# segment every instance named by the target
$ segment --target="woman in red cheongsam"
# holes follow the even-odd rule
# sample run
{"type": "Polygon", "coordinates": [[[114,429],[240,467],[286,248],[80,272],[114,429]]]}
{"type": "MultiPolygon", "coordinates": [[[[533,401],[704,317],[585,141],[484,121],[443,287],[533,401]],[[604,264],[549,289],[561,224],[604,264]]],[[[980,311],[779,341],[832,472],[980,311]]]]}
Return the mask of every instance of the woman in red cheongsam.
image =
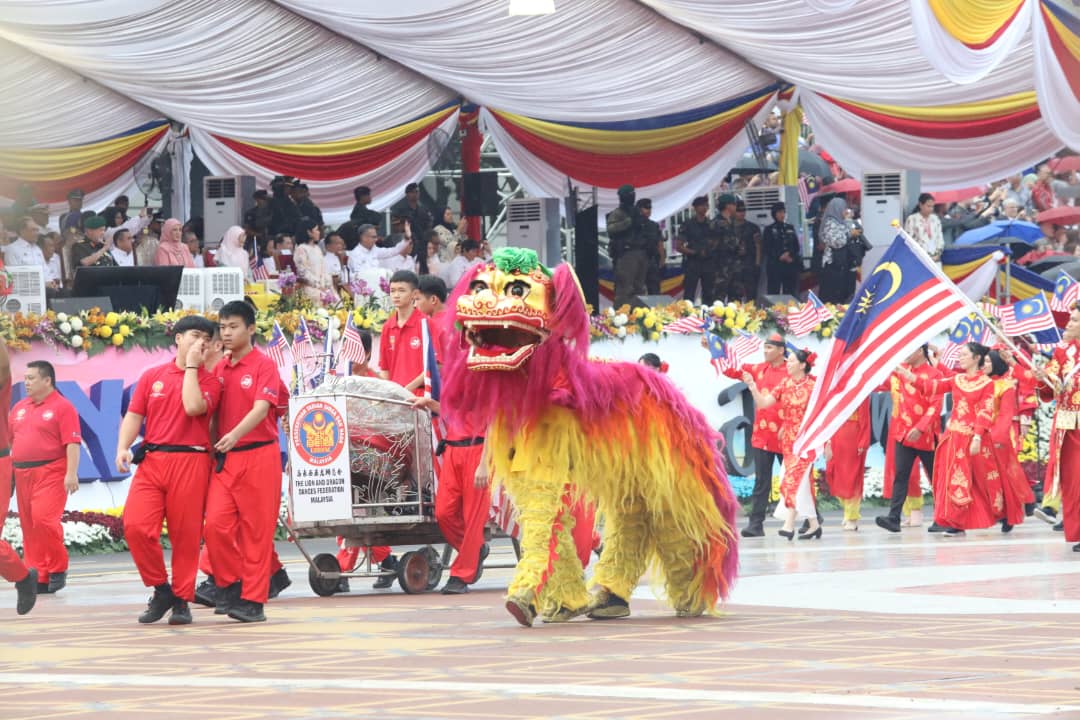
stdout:
{"type": "Polygon", "coordinates": [[[997,497],[991,498],[993,507],[1002,523],[1002,532],[1008,533],[1025,519],[1025,504],[1034,502],[1034,495],[1018,460],[1021,440],[1018,431],[1018,425],[1015,421],[1020,403],[1018,382],[1010,371],[1004,352],[994,348],[984,362],[984,372],[994,380],[994,420],[990,430],[992,445],[991,449],[1001,481],[1000,504],[997,497]]]}
{"type": "MultiPolygon", "coordinates": [[[[779,434],[783,458],[784,471],[780,491],[787,513],[780,535],[791,540],[795,533],[794,528],[799,510],[796,506],[796,497],[803,482],[809,482],[815,453],[811,452],[807,457],[798,457],[793,451],[793,445],[802,423],[816,379],[810,374],[816,355],[807,349],[789,352],[786,362],[788,377],[768,393],[761,394],[749,372],[744,374],[743,379],[752,393],[758,411],[779,403],[781,424],[779,434]]],[[[802,509],[809,522],[807,531],[799,535],[799,539],[819,539],[822,533],[813,503],[813,493],[811,488],[811,505],[802,509]]]]}

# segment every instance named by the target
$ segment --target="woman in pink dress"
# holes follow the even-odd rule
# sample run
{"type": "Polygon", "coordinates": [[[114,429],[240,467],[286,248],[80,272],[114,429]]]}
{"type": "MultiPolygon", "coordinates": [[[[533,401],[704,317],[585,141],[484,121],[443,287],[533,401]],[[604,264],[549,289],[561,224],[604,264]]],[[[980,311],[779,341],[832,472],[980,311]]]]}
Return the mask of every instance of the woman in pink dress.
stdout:
{"type": "Polygon", "coordinates": [[[182,224],[177,218],[169,218],[163,225],[160,237],[160,243],[155,254],[155,265],[162,266],[180,266],[190,268],[195,268],[194,259],[188,248],[182,241],[182,224]]]}

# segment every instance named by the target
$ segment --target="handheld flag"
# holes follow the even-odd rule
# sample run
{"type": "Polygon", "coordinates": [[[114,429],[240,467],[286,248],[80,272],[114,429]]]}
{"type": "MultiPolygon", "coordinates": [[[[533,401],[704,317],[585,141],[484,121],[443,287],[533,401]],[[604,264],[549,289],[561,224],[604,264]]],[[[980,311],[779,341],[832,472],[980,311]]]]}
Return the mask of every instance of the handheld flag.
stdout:
{"type": "Polygon", "coordinates": [[[834,317],[833,313],[826,307],[814,293],[810,290],[806,305],[788,315],[788,332],[798,337],[805,336],[818,327],[824,322],[834,317]]]}
{"type": "Polygon", "coordinates": [[[887,378],[897,363],[941,330],[972,310],[972,303],[943,273],[921,247],[901,230],[872,271],[856,292],[854,298],[838,328],[828,360],[813,390],[800,431],[793,448],[796,454],[804,455],[821,447],[854,412],[867,396],[887,378]]]}
{"type": "Polygon", "coordinates": [[[1056,324],[1045,296],[1042,291],[1032,296],[1014,304],[999,307],[996,314],[1001,320],[1002,329],[1006,335],[1015,336],[1041,331],[1055,329],[1056,324]]]}
{"type": "Polygon", "coordinates": [[[287,385],[291,385],[293,369],[296,364],[292,349],[285,337],[279,323],[275,321],[272,332],[272,337],[266,348],[266,353],[275,363],[282,379],[287,385]]]}
{"type": "Polygon", "coordinates": [[[1067,273],[1060,270],[1051,300],[1051,308],[1053,312],[1070,313],[1080,300],[1080,284],[1067,273]]]}
{"type": "Polygon", "coordinates": [[[706,321],[700,317],[692,315],[680,319],[664,327],[665,332],[673,334],[696,334],[704,332],[706,325],[706,321]]]}
{"type": "Polygon", "coordinates": [[[254,256],[252,256],[252,264],[251,268],[252,272],[252,276],[255,281],[269,280],[270,276],[269,272],[264,262],[261,258],[256,261],[254,256]]]}
{"type": "Polygon", "coordinates": [[[296,333],[293,338],[293,354],[298,370],[298,385],[306,385],[306,379],[312,376],[316,369],[316,354],[313,342],[305,318],[301,315],[296,333]]]}
{"type": "Polygon", "coordinates": [[[353,313],[349,312],[347,316],[347,320],[345,329],[343,333],[339,354],[339,362],[343,360],[352,363],[359,365],[363,364],[368,360],[368,355],[364,348],[361,335],[353,320],[353,313]]]}
{"type": "Polygon", "coordinates": [[[735,367],[730,361],[726,345],[719,335],[712,333],[707,333],[707,344],[711,357],[710,362],[718,375],[724,370],[735,367]]]}
{"type": "Polygon", "coordinates": [[[425,318],[421,321],[422,327],[422,341],[424,376],[424,397],[431,398],[438,401],[440,396],[441,384],[435,346],[431,334],[429,320],[425,318]]]}

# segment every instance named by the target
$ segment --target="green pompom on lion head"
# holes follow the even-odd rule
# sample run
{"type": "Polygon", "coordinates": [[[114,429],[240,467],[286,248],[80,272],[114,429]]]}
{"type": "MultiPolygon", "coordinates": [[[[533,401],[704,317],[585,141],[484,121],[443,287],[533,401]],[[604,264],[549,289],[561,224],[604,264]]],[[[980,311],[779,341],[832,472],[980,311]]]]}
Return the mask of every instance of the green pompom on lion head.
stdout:
{"type": "Polygon", "coordinates": [[[505,247],[495,251],[492,259],[497,269],[505,273],[518,272],[522,274],[529,274],[534,270],[538,269],[546,275],[551,277],[551,271],[540,263],[538,255],[534,250],[525,248],[505,247]]]}

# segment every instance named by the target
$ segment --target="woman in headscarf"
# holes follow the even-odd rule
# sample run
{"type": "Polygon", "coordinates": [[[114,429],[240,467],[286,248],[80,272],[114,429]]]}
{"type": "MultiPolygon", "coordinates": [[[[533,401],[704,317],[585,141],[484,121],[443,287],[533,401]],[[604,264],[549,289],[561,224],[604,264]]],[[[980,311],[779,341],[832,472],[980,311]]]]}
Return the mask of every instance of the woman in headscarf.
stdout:
{"type": "Polygon", "coordinates": [[[433,229],[439,233],[440,243],[440,250],[439,255],[444,264],[449,262],[458,252],[458,246],[464,235],[466,224],[464,217],[456,225],[453,221],[453,211],[448,207],[442,207],[436,216],[438,220],[433,229]]]}
{"type": "Polygon", "coordinates": [[[219,267],[236,267],[241,269],[246,282],[251,280],[251,271],[249,263],[249,255],[242,245],[246,235],[244,229],[238,226],[231,226],[224,234],[219,248],[215,257],[215,264],[219,267]]]}
{"type": "Polygon", "coordinates": [[[194,259],[187,246],[182,243],[182,224],[177,218],[170,218],[163,225],[160,237],[160,243],[155,254],[155,265],[162,266],[179,266],[191,268],[195,267],[194,259]]]}
{"type": "Polygon", "coordinates": [[[326,272],[324,253],[319,244],[321,233],[320,227],[314,220],[304,219],[299,224],[297,230],[298,242],[293,257],[296,266],[297,276],[305,297],[317,305],[321,305],[324,293],[332,288],[332,279],[326,272]]]}
{"type": "Polygon", "coordinates": [[[855,289],[855,269],[852,265],[852,257],[849,251],[849,243],[861,236],[861,231],[848,216],[848,205],[843,197],[837,196],[830,201],[824,210],[820,237],[824,246],[819,282],[820,290],[820,299],[825,302],[844,303],[850,301],[855,289]]]}

